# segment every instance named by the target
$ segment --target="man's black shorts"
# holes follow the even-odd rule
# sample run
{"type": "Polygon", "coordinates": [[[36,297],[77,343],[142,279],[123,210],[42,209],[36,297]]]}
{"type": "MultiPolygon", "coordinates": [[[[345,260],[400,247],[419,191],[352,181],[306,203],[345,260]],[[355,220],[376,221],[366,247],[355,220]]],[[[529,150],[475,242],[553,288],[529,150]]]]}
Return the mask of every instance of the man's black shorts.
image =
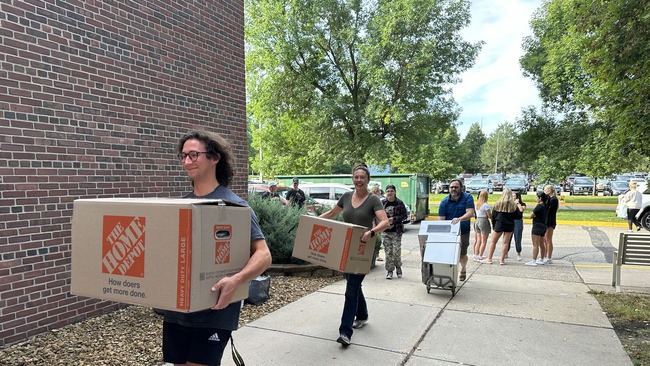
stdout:
{"type": "Polygon", "coordinates": [[[224,350],[231,336],[231,331],[211,328],[194,328],[168,322],[163,322],[163,358],[165,362],[176,364],[184,364],[188,362],[207,365],[220,365],[224,350]]]}

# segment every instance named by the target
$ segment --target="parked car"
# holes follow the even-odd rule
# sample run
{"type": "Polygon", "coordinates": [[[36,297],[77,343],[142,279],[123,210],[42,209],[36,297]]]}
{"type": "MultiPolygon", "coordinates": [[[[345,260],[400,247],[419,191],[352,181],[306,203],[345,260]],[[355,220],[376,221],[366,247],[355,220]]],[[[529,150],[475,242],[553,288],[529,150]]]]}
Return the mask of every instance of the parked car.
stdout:
{"type": "Polygon", "coordinates": [[[587,195],[593,195],[594,186],[594,182],[591,178],[585,177],[575,177],[571,186],[570,195],[578,195],[582,194],[587,195]]]}
{"type": "Polygon", "coordinates": [[[640,221],[641,225],[645,230],[650,231],[650,189],[646,188],[642,193],[642,207],[636,217],[640,221]]]}
{"type": "Polygon", "coordinates": [[[527,192],[527,182],[521,179],[507,179],[504,185],[504,188],[509,188],[511,191],[516,192],[521,192],[522,194],[526,194],[527,192]]]}
{"type": "Polygon", "coordinates": [[[561,195],[561,187],[559,183],[552,179],[550,179],[548,180],[542,184],[539,184],[536,189],[537,192],[543,192],[544,188],[546,185],[550,185],[554,186],[556,193],[557,196],[561,195]]]}
{"type": "Polygon", "coordinates": [[[310,184],[303,184],[299,187],[304,191],[306,196],[312,197],[315,201],[327,206],[333,207],[344,193],[349,191],[353,191],[353,188],[341,183],[314,183],[310,184]]]}
{"type": "Polygon", "coordinates": [[[485,179],[481,178],[482,179],[474,179],[467,185],[466,190],[468,192],[474,194],[474,193],[478,193],[482,190],[486,190],[490,194],[494,193],[494,188],[491,181],[489,179],[485,179]]]}
{"type": "MultiPolygon", "coordinates": [[[[309,215],[316,216],[321,213],[326,209],[330,209],[326,206],[316,201],[312,198],[308,196],[305,198],[305,202],[304,206],[306,210],[309,215]]],[[[260,195],[269,190],[268,185],[262,184],[249,184],[248,190],[249,194],[258,194],[260,195]]],[[[278,186],[277,190],[280,195],[286,200],[287,193],[290,189],[290,187],[282,186],[278,186]]]]}
{"type": "Polygon", "coordinates": [[[438,180],[434,185],[432,192],[436,194],[447,193],[449,193],[449,188],[450,180],[446,180],[444,181],[438,180]]]}
{"type": "Polygon", "coordinates": [[[501,174],[492,174],[488,176],[488,178],[492,183],[494,191],[502,191],[503,189],[504,182],[503,178],[501,174]]]}
{"type": "Polygon", "coordinates": [[[609,186],[610,192],[611,190],[611,195],[616,196],[618,196],[625,193],[629,188],[629,183],[626,181],[610,181],[609,186]]]}

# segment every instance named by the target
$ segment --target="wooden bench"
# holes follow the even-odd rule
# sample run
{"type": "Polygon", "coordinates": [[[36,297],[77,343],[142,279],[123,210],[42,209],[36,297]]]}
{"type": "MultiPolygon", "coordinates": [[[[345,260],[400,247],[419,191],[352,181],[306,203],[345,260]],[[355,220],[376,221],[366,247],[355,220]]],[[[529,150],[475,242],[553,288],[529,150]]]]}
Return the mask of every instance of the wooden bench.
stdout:
{"type": "Polygon", "coordinates": [[[621,265],[633,265],[650,266],[650,234],[632,233],[621,233],[619,239],[618,250],[614,251],[612,274],[612,286],[616,286],[616,292],[620,292],[621,272],[621,265]]]}

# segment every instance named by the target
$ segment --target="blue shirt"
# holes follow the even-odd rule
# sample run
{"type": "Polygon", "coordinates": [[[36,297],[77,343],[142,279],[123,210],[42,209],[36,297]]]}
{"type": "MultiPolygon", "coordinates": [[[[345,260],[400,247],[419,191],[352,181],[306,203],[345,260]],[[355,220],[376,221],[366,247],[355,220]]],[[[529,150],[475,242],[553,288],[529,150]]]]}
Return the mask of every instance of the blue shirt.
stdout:
{"type": "MultiPolygon", "coordinates": [[[[460,194],[458,201],[453,201],[450,194],[442,200],[439,206],[438,216],[443,217],[447,220],[451,220],[463,216],[468,208],[473,209],[475,207],[473,198],[471,194],[465,192],[460,194]]],[[[460,223],[461,233],[470,233],[470,220],[465,220],[460,223]]]]}

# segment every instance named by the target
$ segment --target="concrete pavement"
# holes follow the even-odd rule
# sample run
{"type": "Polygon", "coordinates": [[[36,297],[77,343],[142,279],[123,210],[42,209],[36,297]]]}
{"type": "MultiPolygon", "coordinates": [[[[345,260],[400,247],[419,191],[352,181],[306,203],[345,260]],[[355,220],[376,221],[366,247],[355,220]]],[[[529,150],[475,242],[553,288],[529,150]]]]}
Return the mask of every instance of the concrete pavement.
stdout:
{"type": "MultiPolygon", "coordinates": [[[[369,322],[361,329],[355,330],[351,346],[344,348],[336,342],[344,297],[345,282],[341,281],[313,293],[245,326],[233,333],[236,346],[247,365],[455,365],[632,365],[610,323],[595,298],[589,293],[590,289],[611,291],[611,255],[622,228],[559,225],[555,233],[555,264],[533,267],[523,266],[531,254],[530,225],[525,226],[523,261],[515,261],[514,243],[506,266],[481,264],[469,261],[467,278],[452,299],[451,291],[433,289],[428,294],[420,276],[420,257],[417,238],[417,225],[409,225],[403,239],[403,279],[386,280],[383,261],[369,273],[363,284],[370,315],[369,322]]],[[[622,287],[624,292],[650,293],[650,267],[622,267],[622,287]]],[[[228,347],[222,365],[234,365],[228,347]]]]}

